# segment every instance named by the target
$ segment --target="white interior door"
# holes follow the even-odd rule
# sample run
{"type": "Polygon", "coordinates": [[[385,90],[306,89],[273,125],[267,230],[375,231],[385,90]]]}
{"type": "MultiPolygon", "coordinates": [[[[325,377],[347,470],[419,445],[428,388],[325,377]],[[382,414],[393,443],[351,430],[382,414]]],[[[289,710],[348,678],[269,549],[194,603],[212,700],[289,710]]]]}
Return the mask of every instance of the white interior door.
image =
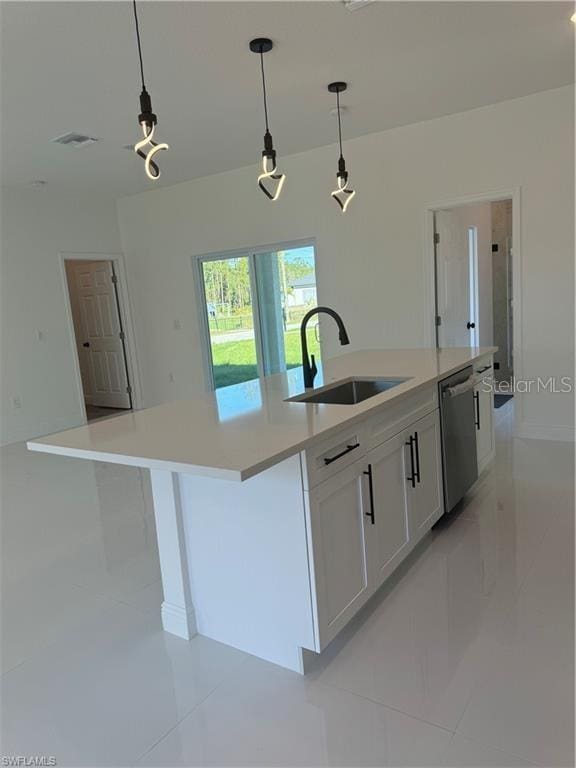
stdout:
{"type": "Polygon", "coordinates": [[[457,209],[436,211],[434,215],[436,240],[437,315],[440,323],[437,328],[438,332],[438,346],[442,348],[471,346],[475,345],[477,318],[470,314],[475,314],[473,294],[475,275],[471,265],[470,236],[469,227],[457,209]]]}
{"type": "Polygon", "coordinates": [[[87,351],[92,405],[130,409],[131,405],[127,377],[121,326],[118,310],[112,263],[108,261],[91,261],[76,266],[74,272],[79,305],[83,338],[77,340],[87,351]]]}

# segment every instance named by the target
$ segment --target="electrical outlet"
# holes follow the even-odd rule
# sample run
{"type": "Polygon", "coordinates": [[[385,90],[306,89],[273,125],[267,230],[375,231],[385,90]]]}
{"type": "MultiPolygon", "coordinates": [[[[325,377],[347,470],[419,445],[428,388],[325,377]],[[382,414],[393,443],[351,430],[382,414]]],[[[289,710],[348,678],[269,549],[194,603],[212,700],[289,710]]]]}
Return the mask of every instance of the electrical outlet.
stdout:
{"type": "Polygon", "coordinates": [[[168,376],[169,381],[170,383],[174,383],[174,375],[171,371],[168,376]]]}
{"type": "Polygon", "coordinates": [[[20,397],[18,396],[14,396],[11,400],[13,410],[14,409],[21,409],[22,407],[22,402],[20,397]]]}
{"type": "Polygon", "coordinates": [[[173,323],[173,326],[174,330],[180,330],[181,328],[181,323],[179,319],[175,319],[173,323]]]}

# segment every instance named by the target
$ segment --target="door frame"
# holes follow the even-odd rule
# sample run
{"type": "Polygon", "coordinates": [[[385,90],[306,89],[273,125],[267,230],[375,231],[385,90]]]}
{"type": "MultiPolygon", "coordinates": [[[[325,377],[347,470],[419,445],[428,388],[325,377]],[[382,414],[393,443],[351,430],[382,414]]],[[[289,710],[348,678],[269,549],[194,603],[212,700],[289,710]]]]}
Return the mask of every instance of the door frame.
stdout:
{"type": "MultiPolygon", "coordinates": [[[[253,262],[256,255],[260,253],[267,253],[282,250],[289,250],[309,246],[313,246],[317,289],[318,285],[316,265],[318,251],[315,237],[311,237],[256,246],[252,246],[225,251],[218,251],[205,254],[196,254],[191,257],[196,299],[198,310],[199,323],[201,342],[201,353],[206,391],[215,391],[209,323],[206,310],[206,298],[202,263],[206,261],[212,261],[243,257],[248,257],[251,293],[257,298],[257,289],[253,262]]],[[[255,341],[257,357],[258,380],[263,377],[263,350],[260,326],[260,312],[257,300],[253,305],[255,341]]]]}
{"type": "MultiPolygon", "coordinates": [[[[434,212],[441,209],[459,207],[470,204],[508,200],[512,200],[512,276],[513,326],[512,349],[514,357],[514,376],[518,379],[524,378],[522,334],[523,334],[522,311],[522,253],[521,230],[521,186],[462,196],[428,204],[425,209],[423,267],[425,286],[425,315],[426,321],[425,338],[430,347],[437,349],[435,252],[434,233],[434,212]]],[[[514,418],[517,425],[523,423],[523,398],[515,398],[514,418]]]]}
{"type": "Polygon", "coordinates": [[[78,399],[84,423],[88,423],[77,346],[76,331],[74,326],[70,296],[66,270],[66,261],[107,261],[112,262],[115,275],[118,279],[116,285],[119,307],[120,320],[125,337],[124,343],[127,372],[131,392],[132,410],[136,410],[142,408],[142,392],[136,353],[135,335],[127,283],[126,271],[123,254],[112,253],[91,253],[59,252],[58,257],[61,276],[64,293],[64,304],[68,329],[69,340],[72,347],[75,364],[75,376],[78,399]]]}

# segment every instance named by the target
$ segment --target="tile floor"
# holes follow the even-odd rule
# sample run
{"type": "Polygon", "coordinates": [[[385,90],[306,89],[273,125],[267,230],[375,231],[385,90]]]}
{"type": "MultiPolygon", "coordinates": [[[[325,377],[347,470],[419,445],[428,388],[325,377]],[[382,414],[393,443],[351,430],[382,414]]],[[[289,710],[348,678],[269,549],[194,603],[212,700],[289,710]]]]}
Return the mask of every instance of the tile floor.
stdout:
{"type": "Polygon", "coordinates": [[[87,419],[90,421],[98,420],[104,418],[109,418],[131,412],[130,409],[123,409],[106,407],[96,406],[89,404],[85,405],[87,419]]]}
{"type": "Polygon", "coordinates": [[[153,519],[145,474],[135,469],[29,453],[19,444],[2,449],[1,588],[1,754],[54,756],[59,766],[573,766],[573,536],[573,454],[569,444],[511,440],[511,402],[497,411],[497,460],[459,511],[430,535],[390,585],[334,644],[306,679],[200,636],[188,642],[161,632],[158,614],[162,598],[153,519]]]}

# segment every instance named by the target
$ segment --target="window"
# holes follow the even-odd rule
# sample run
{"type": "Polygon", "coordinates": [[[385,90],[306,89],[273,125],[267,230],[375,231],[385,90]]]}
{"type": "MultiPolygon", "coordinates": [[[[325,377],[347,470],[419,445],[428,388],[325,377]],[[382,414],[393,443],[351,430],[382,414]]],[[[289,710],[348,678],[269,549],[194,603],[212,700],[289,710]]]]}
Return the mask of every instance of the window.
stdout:
{"type": "MultiPolygon", "coordinates": [[[[206,355],[209,365],[210,382],[215,389],[283,371],[301,365],[301,356],[299,330],[302,318],[309,309],[317,305],[314,246],[309,244],[290,247],[207,256],[198,258],[202,306],[204,318],[206,355]]],[[[308,352],[320,356],[319,338],[317,325],[311,324],[308,352]]]]}

